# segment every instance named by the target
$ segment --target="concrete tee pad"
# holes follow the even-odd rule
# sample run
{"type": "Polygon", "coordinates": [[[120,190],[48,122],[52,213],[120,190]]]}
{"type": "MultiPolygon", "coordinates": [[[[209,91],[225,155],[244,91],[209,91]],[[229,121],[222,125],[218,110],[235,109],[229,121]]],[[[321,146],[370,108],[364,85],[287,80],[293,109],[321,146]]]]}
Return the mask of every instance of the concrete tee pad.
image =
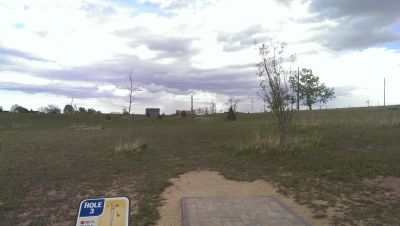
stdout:
{"type": "Polygon", "coordinates": [[[183,226],[306,226],[311,225],[304,221],[301,217],[295,215],[293,211],[282,203],[277,199],[273,197],[201,197],[197,198],[181,198],[182,218],[182,222],[183,226]]]}

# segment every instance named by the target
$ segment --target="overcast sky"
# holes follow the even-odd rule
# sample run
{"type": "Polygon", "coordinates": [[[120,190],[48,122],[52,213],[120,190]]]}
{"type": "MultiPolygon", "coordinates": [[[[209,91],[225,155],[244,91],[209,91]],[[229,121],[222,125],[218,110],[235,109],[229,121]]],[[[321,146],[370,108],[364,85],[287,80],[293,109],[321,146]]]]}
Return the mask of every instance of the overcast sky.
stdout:
{"type": "Polygon", "coordinates": [[[257,96],[258,84],[256,64],[259,60],[258,53],[253,44],[255,39],[262,42],[272,39],[288,43],[286,53],[297,53],[296,66],[312,69],[326,85],[335,88],[337,98],[324,107],[366,106],[368,99],[372,105],[383,105],[383,78],[387,80],[386,104],[400,104],[400,0],[292,0],[85,0],[40,0],[30,1],[0,0],[0,106],[7,110],[15,103],[34,110],[49,104],[56,104],[62,108],[74,98],[74,104],[88,108],[92,107],[103,112],[119,112],[126,103],[128,82],[127,71],[134,66],[136,93],[135,113],[144,113],[144,107],[160,107],[162,112],[171,113],[178,109],[190,109],[190,94],[194,95],[195,107],[204,107],[212,101],[217,103],[218,110],[225,109],[224,103],[230,96],[240,99],[239,110],[245,112],[251,111],[251,98],[254,98],[254,111],[262,111],[263,105],[257,96]]]}

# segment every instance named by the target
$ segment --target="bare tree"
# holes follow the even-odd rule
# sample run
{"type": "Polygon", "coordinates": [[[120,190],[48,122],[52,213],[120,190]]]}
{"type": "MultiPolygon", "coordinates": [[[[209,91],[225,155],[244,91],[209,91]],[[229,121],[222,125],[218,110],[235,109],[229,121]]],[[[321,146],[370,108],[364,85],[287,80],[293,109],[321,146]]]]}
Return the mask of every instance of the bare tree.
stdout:
{"type": "MultiPolygon", "coordinates": [[[[259,76],[260,81],[259,85],[261,89],[260,95],[266,103],[268,108],[273,112],[276,117],[278,124],[280,143],[285,143],[287,139],[287,134],[290,129],[290,126],[294,118],[295,110],[293,104],[295,99],[295,95],[288,81],[288,77],[293,73],[291,69],[286,67],[284,60],[284,49],[286,44],[277,42],[271,41],[266,44],[257,45],[261,59],[261,60],[257,65],[258,71],[257,75],[259,76]]],[[[290,58],[294,60],[293,54],[290,58]]]]}
{"type": "Polygon", "coordinates": [[[216,103],[212,100],[210,104],[210,114],[216,114],[217,110],[216,107],[216,103]]]}
{"type": "Polygon", "coordinates": [[[128,71],[129,83],[129,95],[128,93],[129,100],[128,102],[129,104],[127,108],[128,114],[127,121],[128,119],[127,126],[127,139],[130,140],[131,138],[131,129],[132,113],[132,107],[134,100],[134,93],[135,89],[133,85],[134,85],[134,67],[133,67],[128,71]]]}
{"type": "Polygon", "coordinates": [[[238,104],[241,101],[238,99],[236,99],[232,97],[230,97],[225,104],[229,107],[227,108],[232,108],[233,111],[236,112],[238,104]]]}

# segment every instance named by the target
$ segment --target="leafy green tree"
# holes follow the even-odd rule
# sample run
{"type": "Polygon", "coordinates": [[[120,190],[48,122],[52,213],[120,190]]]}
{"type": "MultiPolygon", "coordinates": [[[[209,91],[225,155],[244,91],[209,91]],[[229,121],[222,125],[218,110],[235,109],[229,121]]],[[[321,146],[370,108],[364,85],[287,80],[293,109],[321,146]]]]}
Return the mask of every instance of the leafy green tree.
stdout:
{"type": "Polygon", "coordinates": [[[87,113],[94,114],[96,113],[96,110],[93,108],[89,108],[87,111],[87,113]]]}
{"type": "Polygon", "coordinates": [[[66,106],[65,104],[64,111],[63,109],[64,114],[73,114],[74,113],[74,109],[72,105],[68,104],[66,106]]]}
{"type": "Polygon", "coordinates": [[[187,112],[185,111],[181,111],[181,116],[182,118],[186,118],[187,116],[187,112]]]}
{"type": "MultiPolygon", "coordinates": [[[[295,92],[299,92],[299,99],[303,105],[308,106],[309,110],[312,110],[312,105],[318,103],[322,104],[326,104],[330,100],[334,98],[334,88],[328,88],[324,83],[320,83],[319,77],[313,74],[312,70],[303,68],[299,74],[299,78],[295,75],[289,77],[289,81],[295,92]]],[[[291,101],[294,102],[295,100],[291,101]]]]}
{"type": "Polygon", "coordinates": [[[18,113],[28,113],[29,111],[28,109],[16,104],[11,107],[11,112],[18,113]]]}
{"type": "Polygon", "coordinates": [[[80,113],[86,113],[86,109],[83,107],[79,107],[78,110],[80,113]]]}
{"type": "Polygon", "coordinates": [[[48,105],[45,109],[45,112],[48,114],[59,114],[61,113],[61,109],[58,106],[52,104],[48,105]]]}

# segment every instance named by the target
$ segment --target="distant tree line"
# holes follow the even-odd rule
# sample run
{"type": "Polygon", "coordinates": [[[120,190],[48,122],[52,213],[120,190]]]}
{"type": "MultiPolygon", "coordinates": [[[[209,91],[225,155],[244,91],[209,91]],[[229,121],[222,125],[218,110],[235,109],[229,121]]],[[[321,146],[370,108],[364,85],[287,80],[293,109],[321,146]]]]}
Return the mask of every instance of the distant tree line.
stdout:
{"type": "MultiPolygon", "coordinates": [[[[61,114],[62,112],[65,114],[85,113],[92,114],[101,114],[101,111],[97,111],[93,108],[85,109],[87,108],[81,107],[77,108],[75,105],[75,107],[69,104],[65,105],[63,111],[57,105],[51,104],[47,106],[38,108],[38,111],[29,110],[26,108],[17,104],[14,105],[13,104],[10,111],[13,113],[35,113],[56,114],[61,114]]],[[[4,110],[0,107],[0,112],[4,110]]]]}

